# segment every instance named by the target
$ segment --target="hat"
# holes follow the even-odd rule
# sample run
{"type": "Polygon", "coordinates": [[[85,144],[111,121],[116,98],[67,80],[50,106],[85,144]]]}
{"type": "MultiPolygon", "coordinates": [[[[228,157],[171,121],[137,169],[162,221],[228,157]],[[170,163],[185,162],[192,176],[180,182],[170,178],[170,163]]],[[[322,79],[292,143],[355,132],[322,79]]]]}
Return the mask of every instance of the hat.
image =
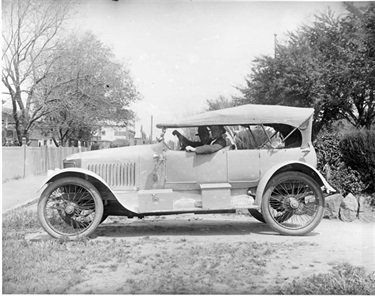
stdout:
{"type": "Polygon", "coordinates": [[[227,133],[226,132],[226,128],[225,130],[224,126],[220,125],[213,125],[209,127],[211,128],[210,129],[212,130],[212,128],[218,128],[216,129],[220,130],[221,134],[227,133]]]}
{"type": "Polygon", "coordinates": [[[209,132],[206,126],[199,126],[198,129],[198,133],[195,135],[198,136],[201,134],[207,133],[209,132]]]}

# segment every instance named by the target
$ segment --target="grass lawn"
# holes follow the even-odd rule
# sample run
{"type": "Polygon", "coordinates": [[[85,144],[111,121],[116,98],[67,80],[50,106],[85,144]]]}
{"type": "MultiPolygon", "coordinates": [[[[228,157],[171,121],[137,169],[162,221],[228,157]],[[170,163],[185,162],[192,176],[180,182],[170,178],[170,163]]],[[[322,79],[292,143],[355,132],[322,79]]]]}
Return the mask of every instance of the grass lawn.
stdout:
{"type": "Polygon", "coordinates": [[[355,267],[346,263],[340,264],[333,267],[331,273],[327,274],[320,274],[309,277],[302,280],[294,281],[280,289],[281,293],[285,294],[304,295],[308,294],[319,295],[374,295],[375,291],[375,272],[371,274],[367,274],[363,268],[359,267],[355,267]]]}

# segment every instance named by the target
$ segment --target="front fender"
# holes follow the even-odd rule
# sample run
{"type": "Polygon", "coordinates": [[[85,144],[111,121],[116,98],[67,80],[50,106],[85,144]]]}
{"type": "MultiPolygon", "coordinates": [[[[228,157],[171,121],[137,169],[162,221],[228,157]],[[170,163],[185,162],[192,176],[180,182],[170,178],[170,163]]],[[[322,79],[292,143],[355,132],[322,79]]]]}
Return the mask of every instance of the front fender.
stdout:
{"type": "Polygon", "coordinates": [[[314,179],[318,183],[321,188],[323,185],[328,193],[332,192],[332,193],[337,191],[326,181],[324,177],[317,169],[310,165],[306,163],[298,161],[287,161],[274,166],[265,173],[262,177],[257,187],[255,200],[254,204],[260,206],[263,195],[266,187],[270,179],[275,175],[282,172],[289,171],[296,171],[307,174],[314,179]]]}
{"type": "Polygon", "coordinates": [[[74,176],[79,178],[86,179],[90,177],[101,183],[116,199],[125,209],[133,213],[137,211],[137,194],[128,194],[130,193],[125,191],[121,192],[114,192],[107,183],[104,179],[97,174],[89,170],[80,168],[67,168],[65,169],[57,169],[48,171],[48,175],[41,185],[40,189],[37,191],[43,191],[46,186],[50,183],[58,179],[66,177],[70,177],[74,176]],[[133,199],[129,198],[133,196],[133,199]],[[128,202],[132,201],[132,203],[128,202]]]}
{"type": "Polygon", "coordinates": [[[104,185],[113,193],[109,186],[104,179],[97,174],[89,170],[80,168],[64,168],[66,169],[61,169],[49,170],[47,174],[47,176],[43,181],[39,190],[40,191],[46,185],[51,182],[52,182],[57,179],[74,175],[79,175],[84,178],[85,175],[90,176],[96,179],[102,183],[104,185]]]}

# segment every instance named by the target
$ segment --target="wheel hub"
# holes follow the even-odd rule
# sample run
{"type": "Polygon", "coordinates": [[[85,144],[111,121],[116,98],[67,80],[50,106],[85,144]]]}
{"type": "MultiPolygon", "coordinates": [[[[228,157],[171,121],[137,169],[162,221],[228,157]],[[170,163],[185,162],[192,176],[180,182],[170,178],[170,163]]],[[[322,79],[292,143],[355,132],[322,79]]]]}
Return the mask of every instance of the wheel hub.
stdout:
{"type": "Polygon", "coordinates": [[[289,200],[289,204],[291,208],[296,209],[299,207],[299,202],[294,198],[290,198],[289,200]]]}
{"type": "Polygon", "coordinates": [[[65,213],[69,215],[73,214],[76,206],[74,203],[69,203],[65,208],[65,213]]]}

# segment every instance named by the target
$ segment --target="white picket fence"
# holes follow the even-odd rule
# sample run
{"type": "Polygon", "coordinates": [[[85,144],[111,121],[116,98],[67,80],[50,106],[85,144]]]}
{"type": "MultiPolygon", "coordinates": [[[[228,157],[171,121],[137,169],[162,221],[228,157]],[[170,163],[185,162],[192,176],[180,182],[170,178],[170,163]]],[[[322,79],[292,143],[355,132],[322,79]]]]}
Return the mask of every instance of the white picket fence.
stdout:
{"type": "Polygon", "coordinates": [[[81,147],[50,147],[46,146],[40,147],[29,147],[25,145],[21,147],[2,147],[2,181],[6,180],[22,178],[32,175],[37,175],[46,174],[49,169],[62,168],[62,160],[71,154],[85,151],[89,148],[81,147]]]}

